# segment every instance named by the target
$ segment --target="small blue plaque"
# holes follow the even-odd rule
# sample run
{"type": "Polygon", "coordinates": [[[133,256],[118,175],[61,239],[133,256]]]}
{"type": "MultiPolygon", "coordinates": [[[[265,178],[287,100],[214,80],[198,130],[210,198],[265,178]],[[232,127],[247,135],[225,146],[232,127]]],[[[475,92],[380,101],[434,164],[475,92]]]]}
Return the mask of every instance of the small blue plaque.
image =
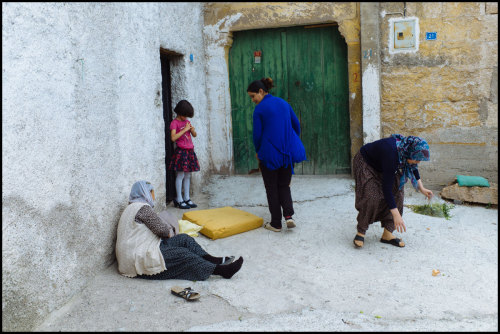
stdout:
{"type": "Polygon", "coordinates": [[[426,40],[436,40],[437,36],[437,32],[426,32],[426,40]]]}

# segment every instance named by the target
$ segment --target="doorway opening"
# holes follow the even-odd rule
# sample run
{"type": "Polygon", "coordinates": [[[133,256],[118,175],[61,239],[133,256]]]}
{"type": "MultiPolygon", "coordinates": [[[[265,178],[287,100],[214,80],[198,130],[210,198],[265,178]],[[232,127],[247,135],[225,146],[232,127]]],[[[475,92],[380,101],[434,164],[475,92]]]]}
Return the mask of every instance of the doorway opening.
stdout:
{"type": "Polygon", "coordinates": [[[171,140],[170,131],[170,124],[173,119],[172,92],[172,66],[179,62],[182,57],[181,54],[168,50],[160,48],[161,76],[162,74],[162,91],[163,113],[165,137],[165,164],[166,178],[165,182],[166,206],[176,198],[175,179],[175,171],[168,169],[172,155],[174,151],[174,144],[171,140]]]}

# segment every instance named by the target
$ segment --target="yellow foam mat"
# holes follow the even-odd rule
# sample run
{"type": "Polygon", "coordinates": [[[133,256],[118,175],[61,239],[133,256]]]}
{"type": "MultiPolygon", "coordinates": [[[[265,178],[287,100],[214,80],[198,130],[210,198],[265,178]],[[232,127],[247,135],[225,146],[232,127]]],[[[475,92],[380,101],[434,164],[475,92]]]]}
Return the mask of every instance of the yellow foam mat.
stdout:
{"type": "Polygon", "coordinates": [[[262,226],[263,222],[263,218],[257,216],[242,210],[231,207],[224,207],[211,209],[190,211],[183,214],[182,219],[187,220],[203,227],[200,232],[204,235],[214,240],[216,239],[223,238],[236,234],[248,231],[262,226]]]}

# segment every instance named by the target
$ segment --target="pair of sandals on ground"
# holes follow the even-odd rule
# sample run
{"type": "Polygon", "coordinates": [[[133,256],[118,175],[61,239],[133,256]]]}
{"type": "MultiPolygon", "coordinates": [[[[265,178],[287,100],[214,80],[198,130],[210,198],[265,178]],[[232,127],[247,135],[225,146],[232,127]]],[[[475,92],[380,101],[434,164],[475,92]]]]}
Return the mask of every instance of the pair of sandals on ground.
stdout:
{"type": "MultiPolygon", "coordinates": [[[[192,301],[197,300],[200,298],[200,294],[192,289],[191,287],[184,288],[177,286],[173,286],[171,289],[171,293],[176,296],[180,297],[188,301],[192,301]]],[[[221,265],[227,265],[233,263],[235,260],[235,256],[232,256],[228,257],[223,257],[222,260],[221,265]]]]}
{"type": "MultiPolygon", "coordinates": [[[[394,246],[399,247],[401,248],[405,246],[404,242],[400,239],[396,237],[390,232],[388,231],[384,228],[384,232],[380,240],[380,242],[393,245],[394,246]]],[[[353,242],[357,249],[363,247],[364,243],[364,236],[362,236],[358,234],[357,233],[353,241],[353,242]]]]}

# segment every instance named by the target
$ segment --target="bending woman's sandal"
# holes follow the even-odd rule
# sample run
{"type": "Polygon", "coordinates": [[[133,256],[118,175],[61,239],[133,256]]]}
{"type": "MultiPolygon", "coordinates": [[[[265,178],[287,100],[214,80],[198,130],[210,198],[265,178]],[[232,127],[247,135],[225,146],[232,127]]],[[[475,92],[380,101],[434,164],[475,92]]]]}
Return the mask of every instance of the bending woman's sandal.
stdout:
{"type": "Polygon", "coordinates": [[[173,286],[171,289],[171,293],[186,300],[191,301],[196,300],[200,297],[199,293],[196,292],[191,289],[191,287],[185,288],[184,289],[178,286],[173,286]]]}
{"type": "Polygon", "coordinates": [[[385,243],[393,245],[401,248],[405,246],[403,245],[402,247],[400,244],[401,240],[399,238],[389,239],[391,240],[386,240],[382,238],[379,240],[383,243],[385,243]]]}
{"type": "Polygon", "coordinates": [[[359,248],[363,246],[361,246],[357,245],[355,241],[357,241],[355,240],[359,241],[363,242],[364,245],[364,237],[360,236],[361,235],[356,235],[353,241],[354,245],[359,248]]]}

